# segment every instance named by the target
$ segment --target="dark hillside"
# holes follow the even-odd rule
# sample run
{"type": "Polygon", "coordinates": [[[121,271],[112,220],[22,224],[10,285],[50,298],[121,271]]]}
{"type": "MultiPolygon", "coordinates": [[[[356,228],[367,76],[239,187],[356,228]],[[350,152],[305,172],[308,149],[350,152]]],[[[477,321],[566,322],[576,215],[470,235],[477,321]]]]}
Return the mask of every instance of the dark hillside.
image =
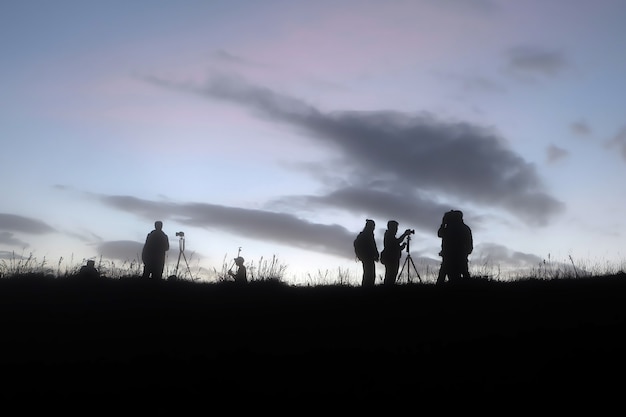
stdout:
{"type": "Polygon", "coordinates": [[[623,390],[626,313],[626,277],[615,277],[506,283],[479,281],[460,286],[409,285],[368,289],[338,286],[294,287],[271,282],[253,282],[246,286],[176,282],[145,283],[138,279],[102,280],[94,282],[36,277],[3,278],[0,282],[0,316],[2,332],[0,363],[5,381],[11,381],[2,393],[26,406],[40,404],[31,400],[44,396],[66,404],[80,398],[105,406],[138,399],[156,410],[178,409],[182,403],[207,402],[242,396],[248,399],[319,401],[345,400],[366,402],[374,399],[424,401],[461,396],[469,398],[517,396],[588,396],[596,392],[608,397],[623,390]]]}

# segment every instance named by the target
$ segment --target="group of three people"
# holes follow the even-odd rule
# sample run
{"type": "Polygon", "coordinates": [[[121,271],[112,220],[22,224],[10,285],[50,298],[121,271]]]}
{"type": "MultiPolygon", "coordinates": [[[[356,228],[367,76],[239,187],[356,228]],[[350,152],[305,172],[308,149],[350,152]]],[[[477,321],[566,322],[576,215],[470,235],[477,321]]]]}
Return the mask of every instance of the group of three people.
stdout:
{"type": "MultiPolygon", "coordinates": [[[[407,228],[400,236],[396,236],[399,224],[396,220],[388,220],[384,238],[384,246],[383,251],[379,253],[374,234],[375,226],[374,220],[367,219],[364,227],[355,240],[354,245],[357,258],[362,262],[363,267],[362,286],[370,287],[375,285],[376,273],[375,263],[379,261],[385,266],[384,285],[394,285],[398,277],[398,273],[402,252],[408,244],[408,239],[414,231],[407,228]]],[[[443,284],[446,280],[453,282],[469,277],[468,257],[473,250],[473,239],[471,229],[463,222],[463,213],[459,210],[450,210],[444,214],[441,225],[438,230],[438,237],[442,238],[441,253],[442,260],[436,284],[443,284]]]]}

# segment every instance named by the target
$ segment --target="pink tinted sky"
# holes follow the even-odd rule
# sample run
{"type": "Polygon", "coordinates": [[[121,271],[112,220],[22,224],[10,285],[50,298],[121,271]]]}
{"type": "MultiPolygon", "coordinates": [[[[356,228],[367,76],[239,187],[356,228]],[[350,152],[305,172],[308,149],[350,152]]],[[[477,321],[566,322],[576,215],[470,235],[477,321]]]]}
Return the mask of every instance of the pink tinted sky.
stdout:
{"type": "Polygon", "coordinates": [[[398,219],[401,227],[417,229],[411,252],[423,272],[436,270],[439,261],[436,228],[445,209],[462,208],[475,235],[476,249],[470,261],[476,270],[536,269],[547,258],[565,268],[575,259],[580,269],[624,268],[624,221],[617,215],[626,201],[622,185],[626,156],[623,72],[626,62],[621,46],[626,6],[619,1],[603,0],[591,3],[560,1],[345,1],[330,2],[246,1],[109,2],[91,6],[78,1],[5,3],[0,7],[3,61],[0,67],[2,160],[0,171],[8,180],[0,210],[0,254],[4,259],[32,254],[40,259],[110,259],[118,263],[134,259],[155,219],[161,218],[171,239],[170,268],[179,254],[175,231],[185,230],[195,269],[206,279],[240,248],[251,262],[278,256],[288,267],[288,278],[296,283],[340,270],[357,283],[361,268],[352,255],[350,242],[368,217],[376,220],[380,247],[387,219],[398,219]]]}

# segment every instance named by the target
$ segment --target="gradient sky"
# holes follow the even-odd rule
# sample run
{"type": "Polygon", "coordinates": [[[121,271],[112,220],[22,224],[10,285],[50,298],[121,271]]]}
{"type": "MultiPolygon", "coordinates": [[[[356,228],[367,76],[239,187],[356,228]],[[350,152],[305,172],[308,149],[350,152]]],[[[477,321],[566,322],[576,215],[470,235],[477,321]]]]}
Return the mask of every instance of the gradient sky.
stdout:
{"type": "Polygon", "coordinates": [[[180,0],[37,1],[25,0],[0,3],[0,95],[0,170],[5,185],[0,207],[0,257],[6,260],[31,255],[55,268],[59,261],[78,266],[86,259],[105,259],[119,266],[137,260],[147,233],[159,219],[170,238],[169,269],[175,266],[179,253],[178,231],[185,231],[185,253],[194,276],[208,278],[240,252],[252,269],[275,257],[286,267],[284,277],[290,282],[305,283],[342,274],[360,283],[361,265],[355,261],[352,242],[368,217],[375,220],[379,250],[388,219],[398,220],[401,229],[414,228],[410,254],[425,279],[438,268],[440,241],[436,234],[444,211],[460,208],[473,232],[475,249],[469,260],[473,271],[505,278],[518,271],[535,270],[545,261],[595,272],[624,269],[626,186],[626,52],[626,2],[619,0],[430,0],[202,1],[180,0]]]}

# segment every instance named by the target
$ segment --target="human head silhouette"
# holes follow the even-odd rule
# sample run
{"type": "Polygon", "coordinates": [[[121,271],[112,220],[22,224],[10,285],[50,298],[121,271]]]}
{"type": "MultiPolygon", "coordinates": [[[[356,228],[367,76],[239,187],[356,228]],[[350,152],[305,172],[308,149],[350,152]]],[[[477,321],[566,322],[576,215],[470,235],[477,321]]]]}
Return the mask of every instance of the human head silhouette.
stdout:
{"type": "Polygon", "coordinates": [[[397,221],[393,220],[389,220],[387,224],[387,228],[390,230],[397,230],[398,228],[399,223],[397,221]]]}
{"type": "Polygon", "coordinates": [[[161,230],[163,226],[163,222],[161,221],[155,221],[154,226],[155,224],[155,229],[157,230],[161,230]]]}

